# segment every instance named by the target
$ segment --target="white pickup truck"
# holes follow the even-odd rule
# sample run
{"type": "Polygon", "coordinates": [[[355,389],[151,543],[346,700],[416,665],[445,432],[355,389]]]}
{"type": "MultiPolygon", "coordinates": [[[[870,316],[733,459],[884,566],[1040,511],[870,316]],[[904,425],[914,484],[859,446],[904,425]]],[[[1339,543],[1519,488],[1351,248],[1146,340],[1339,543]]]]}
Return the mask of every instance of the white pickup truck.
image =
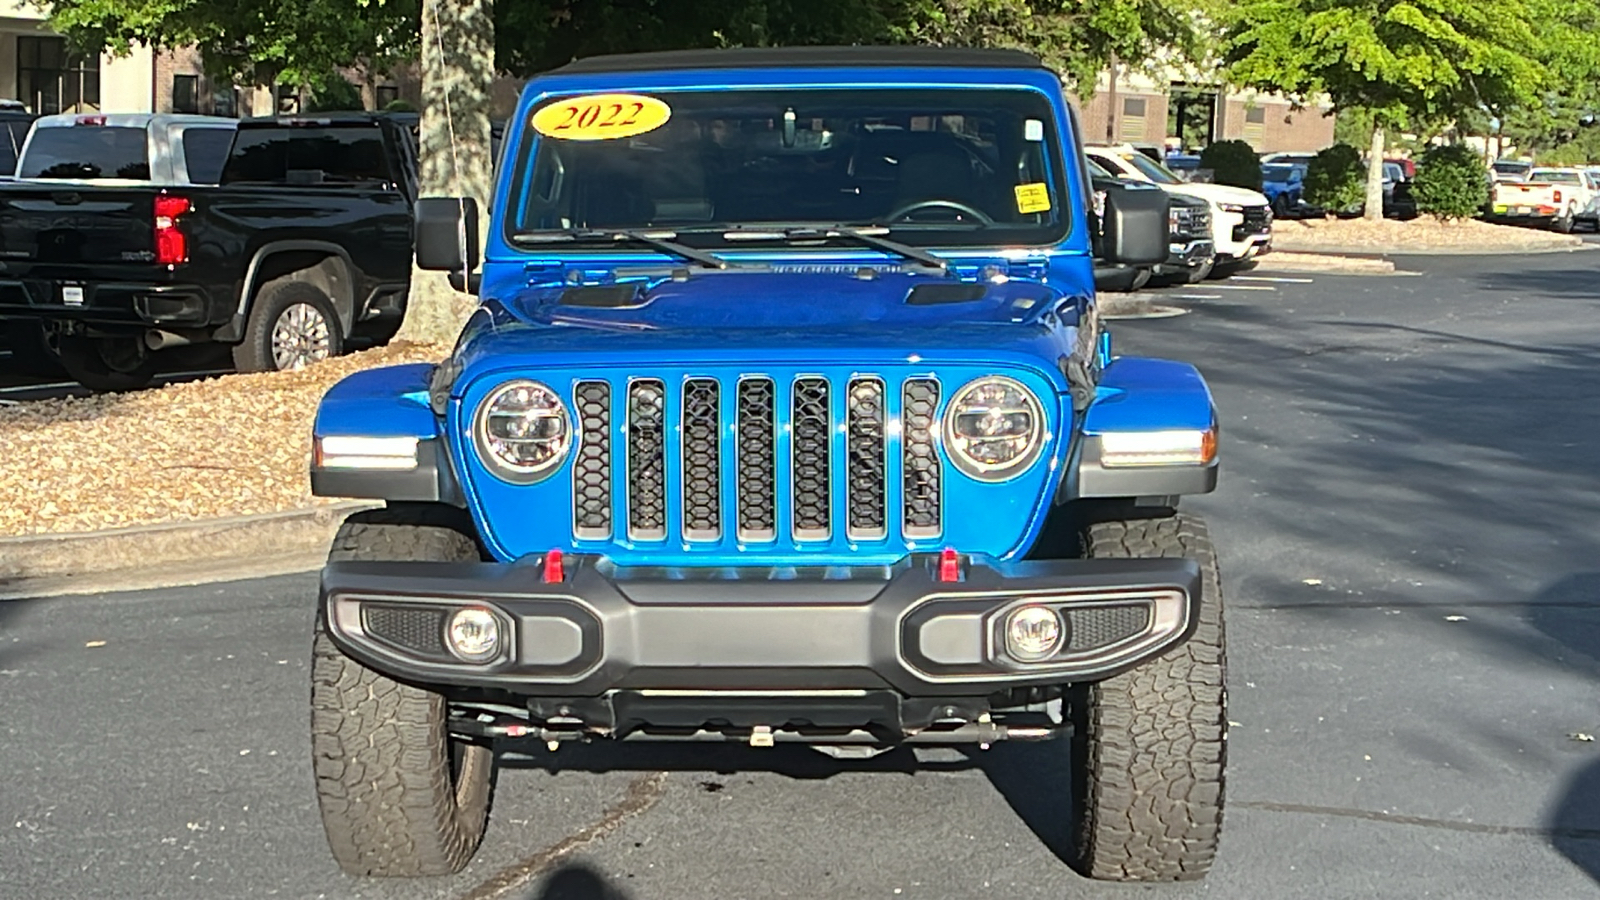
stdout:
{"type": "Polygon", "coordinates": [[[1545,225],[1561,233],[1570,233],[1578,222],[1585,222],[1600,228],[1600,183],[1589,173],[1576,167],[1537,167],[1532,169],[1524,179],[1495,181],[1489,219],[1512,222],[1530,222],[1545,225]]]}

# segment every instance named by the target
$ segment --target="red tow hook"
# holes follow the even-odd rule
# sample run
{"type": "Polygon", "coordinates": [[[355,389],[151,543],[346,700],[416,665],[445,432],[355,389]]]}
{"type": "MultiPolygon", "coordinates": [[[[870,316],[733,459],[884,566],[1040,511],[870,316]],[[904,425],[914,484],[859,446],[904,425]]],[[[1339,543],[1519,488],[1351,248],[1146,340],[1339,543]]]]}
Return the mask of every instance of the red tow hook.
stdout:
{"type": "Polygon", "coordinates": [[[542,579],[544,583],[560,583],[564,581],[563,557],[562,551],[558,549],[550,549],[544,557],[542,579]]]}
{"type": "Polygon", "coordinates": [[[941,552],[938,573],[938,581],[946,583],[953,583],[961,580],[960,558],[955,549],[947,546],[941,552]]]}

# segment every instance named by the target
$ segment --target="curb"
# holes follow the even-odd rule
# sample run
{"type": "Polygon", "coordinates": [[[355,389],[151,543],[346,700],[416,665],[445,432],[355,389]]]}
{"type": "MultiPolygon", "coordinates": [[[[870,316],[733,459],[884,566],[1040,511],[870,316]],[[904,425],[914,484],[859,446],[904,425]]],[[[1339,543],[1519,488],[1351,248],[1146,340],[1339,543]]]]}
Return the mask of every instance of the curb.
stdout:
{"type": "Polygon", "coordinates": [[[1252,271],[1296,272],[1341,275],[1397,275],[1395,263],[1378,256],[1358,256],[1351,254],[1328,254],[1288,250],[1274,250],[1274,252],[1258,258],[1252,271]]]}
{"type": "Polygon", "coordinates": [[[1521,249],[1489,250],[1481,248],[1454,248],[1358,250],[1347,247],[1310,245],[1289,247],[1274,246],[1274,251],[1367,259],[1380,259],[1392,257],[1469,256],[1512,256],[1583,252],[1590,250],[1600,250],[1600,244],[1583,242],[1572,246],[1521,249]]]}
{"type": "Polygon", "coordinates": [[[92,531],[0,538],[0,601],[75,593],[138,590],[307,571],[320,568],[335,532],[350,513],[382,505],[366,501],[351,501],[273,513],[92,531]]]}

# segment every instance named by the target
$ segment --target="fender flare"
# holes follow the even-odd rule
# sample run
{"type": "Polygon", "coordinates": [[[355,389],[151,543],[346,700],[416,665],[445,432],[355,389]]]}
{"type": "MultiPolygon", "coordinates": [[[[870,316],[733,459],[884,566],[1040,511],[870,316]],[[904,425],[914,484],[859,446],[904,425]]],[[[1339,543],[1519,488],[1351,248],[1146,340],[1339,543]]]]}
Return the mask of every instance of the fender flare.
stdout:
{"type": "Polygon", "coordinates": [[[291,239],[269,242],[258,249],[248,264],[240,290],[236,307],[229,324],[233,337],[238,338],[244,334],[251,304],[259,286],[259,276],[263,264],[274,255],[287,252],[321,252],[337,258],[344,269],[345,279],[349,284],[347,296],[331,296],[344,336],[351,334],[356,314],[356,300],[355,267],[347,250],[338,244],[328,241],[291,239]]]}

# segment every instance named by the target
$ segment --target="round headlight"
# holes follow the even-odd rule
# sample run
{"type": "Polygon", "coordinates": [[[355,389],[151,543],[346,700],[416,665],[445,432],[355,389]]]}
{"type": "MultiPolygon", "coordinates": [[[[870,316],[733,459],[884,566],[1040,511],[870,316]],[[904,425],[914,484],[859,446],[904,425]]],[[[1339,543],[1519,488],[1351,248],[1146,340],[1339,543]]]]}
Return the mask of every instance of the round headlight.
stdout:
{"type": "Polygon", "coordinates": [[[480,455],[495,474],[509,481],[526,483],[540,480],[561,464],[571,450],[573,435],[567,410],[561,400],[553,390],[539,382],[520,380],[506,383],[497,388],[480,404],[476,418],[475,435],[480,455]]]}
{"type": "Polygon", "coordinates": [[[498,655],[501,649],[499,620],[491,611],[477,607],[465,607],[454,612],[448,622],[446,630],[447,643],[451,651],[459,658],[467,662],[484,662],[498,655]]]}
{"type": "Polygon", "coordinates": [[[1024,606],[1013,611],[1007,616],[1004,629],[1007,654],[1021,662],[1039,662],[1052,656],[1062,647],[1065,629],[1060,613],[1051,608],[1043,606],[1024,606]]]}
{"type": "Polygon", "coordinates": [[[971,477],[987,481],[999,481],[1017,474],[1034,461],[1043,443],[1044,427],[1042,407],[1031,391],[1015,380],[1001,376],[987,376],[970,382],[955,393],[946,412],[944,427],[946,448],[956,466],[971,477]]]}

